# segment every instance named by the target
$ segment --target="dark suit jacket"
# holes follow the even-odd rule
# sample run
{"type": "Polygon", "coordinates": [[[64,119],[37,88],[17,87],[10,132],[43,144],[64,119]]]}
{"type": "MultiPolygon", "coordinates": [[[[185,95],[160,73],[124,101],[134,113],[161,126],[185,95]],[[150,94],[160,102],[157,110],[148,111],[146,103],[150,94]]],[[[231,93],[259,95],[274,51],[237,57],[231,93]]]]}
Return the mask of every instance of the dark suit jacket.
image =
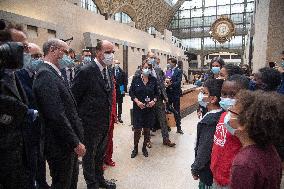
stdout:
{"type": "Polygon", "coordinates": [[[109,125],[111,109],[112,99],[112,93],[113,87],[111,70],[108,68],[108,73],[110,77],[110,88],[108,91],[107,89],[100,70],[96,63],[94,61],[90,64],[87,64],[80,68],[73,81],[71,89],[76,100],[78,105],[79,112],[79,116],[82,118],[83,122],[84,129],[90,131],[105,131],[109,129],[109,125]]]}
{"type": "Polygon", "coordinates": [[[37,109],[36,106],[35,98],[32,89],[34,77],[30,77],[28,70],[22,69],[17,71],[15,73],[19,79],[25,92],[28,99],[29,104],[29,108],[33,109],[37,109]]]}
{"type": "Polygon", "coordinates": [[[49,65],[44,63],[40,68],[37,74],[34,82],[33,89],[41,118],[42,118],[45,131],[46,148],[51,152],[55,151],[56,152],[62,151],[66,153],[70,153],[79,143],[83,141],[83,129],[82,125],[81,120],[78,115],[77,110],[76,102],[73,96],[71,91],[68,86],[53,68],[49,65]]]}
{"type": "Polygon", "coordinates": [[[167,90],[167,94],[169,98],[174,99],[179,98],[182,94],[181,88],[182,76],[182,72],[179,68],[175,68],[174,72],[171,79],[172,85],[168,86],[166,92],[167,90]]]}
{"type": "Polygon", "coordinates": [[[120,87],[121,86],[123,85],[124,87],[124,91],[127,92],[127,89],[128,79],[125,72],[120,68],[119,67],[119,71],[116,76],[115,74],[115,70],[117,69],[113,68],[112,69],[112,74],[114,77],[116,81],[116,96],[117,98],[121,98],[125,96],[124,94],[121,94],[120,87]]]}
{"type": "Polygon", "coordinates": [[[0,148],[1,150],[5,149],[14,150],[21,148],[23,143],[22,135],[22,131],[24,127],[26,127],[28,119],[28,106],[27,108],[28,101],[18,78],[14,73],[10,71],[6,72],[1,71],[0,76],[0,148]]]}

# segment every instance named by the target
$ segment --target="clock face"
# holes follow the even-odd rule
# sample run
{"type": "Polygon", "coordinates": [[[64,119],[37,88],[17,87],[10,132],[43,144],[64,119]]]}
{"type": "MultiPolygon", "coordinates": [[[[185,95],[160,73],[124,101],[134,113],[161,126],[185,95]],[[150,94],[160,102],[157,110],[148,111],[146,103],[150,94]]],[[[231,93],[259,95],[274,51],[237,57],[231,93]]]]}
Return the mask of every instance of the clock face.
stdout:
{"type": "Polygon", "coordinates": [[[235,34],[235,26],[232,20],[225,16],[222,16],[216,20],[212,25],[209,33],[212,37],[214,41],[216,41],[220,43],[225,43],[226,41],[230,41],[235,34]]]}
{"type": "Polygon", "coordinates": [[[227,36],[230,31],[229,26],[227,24],[223,23],[222,23],[218,25],[216,29],[217,33],[219,36],[219,37],[223,37],[227,36]]]}

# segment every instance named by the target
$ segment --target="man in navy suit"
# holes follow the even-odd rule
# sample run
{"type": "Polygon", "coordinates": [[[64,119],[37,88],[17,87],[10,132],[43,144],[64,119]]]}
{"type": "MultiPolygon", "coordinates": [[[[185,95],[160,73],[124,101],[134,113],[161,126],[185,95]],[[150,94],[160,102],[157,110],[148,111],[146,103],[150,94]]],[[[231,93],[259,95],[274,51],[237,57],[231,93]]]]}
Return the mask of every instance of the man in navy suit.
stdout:
{"type": "Polygon", "coordinates": [[[180,107],[180,98],[182,94],[181,87],[182,76],[182,72],[177,66],[177,60],[173,58],[171,59],[170,60],[170,66],[172,71],[172,75],[171,80],[167,83],[166,87],[167,87],[166,91],[168,96],[169,101],[169,105],[172,105],[176,112],[175,112],[174,116],[175,116],[177,131],[177,133],[182,134],[183,134],[183,132],[181,128],[181,124],[180,107]]]}
{"type": "MultiPolygon", "coordinates": [[[[42,154],[40,149],[42,143],[41,134],[41,126],[36,116],[32,116],[34,117],[29,119],[29,127],[25,129],[26,147],[28,158],[28,165],[30,173],[29,178],[34,188],[35,181],[40,189],[45,189],[50,188],[46,181],[46,166],[45,159],[42,154]]],[[[24,60],[24,64],[23,69],[16,71],[15,73],[18,77],[22,85],[28,99],[29,104],[28,105],[30,109],[36,110],[38,109],[36,105],[35,98],[32,89],[34,78],[38,64],[40,64],[42,55],[40,47],[33,43],[28,43],[28,49],[29,53],[26,53],[24,60]]]]}
{"type": "Polygon", "coordinates": [[[86,154],[83,158],[83,173],[87,185],[87,189],[97,189],[102,188],[111,189],[115,189],[116,187],[115,183],[104,180],[103,162],[108,140],[108,135],[110,124],[110,116],[112,109],[112,93],[113,87],[112,74],[112,70],[107,67],[113,63],[114,51],[114,45],[108,41],[104,40],[99,42],[98,43],[96,49],[96,58],[89,64],[80,67],[72,83],[72,87],[71,88],[78,105],[78,109],[79,115],[82,120],[84,129],[84,143],[86,146],[86,154]]]}

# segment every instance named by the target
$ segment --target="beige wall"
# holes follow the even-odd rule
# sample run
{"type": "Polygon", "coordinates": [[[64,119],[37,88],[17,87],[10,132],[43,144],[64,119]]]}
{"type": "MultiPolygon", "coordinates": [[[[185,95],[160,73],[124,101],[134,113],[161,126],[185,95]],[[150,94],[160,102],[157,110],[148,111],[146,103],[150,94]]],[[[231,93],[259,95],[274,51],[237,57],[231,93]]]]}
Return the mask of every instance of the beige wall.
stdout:
{"type": "MultiPolygon", "coordinates": [[[[42,45],[47,40],[48,36],[47,29],[51,29],[56,31],[56,37],[66,39],[73,36],[75,38],[70,45],[73,48],[79,53],[85,45],[83,33],[88,32],[101,36],[104,36],[114,41],[126,42],[129,44],[129,48],[134,47],[136,48],[133,54],[129,51],[129,70],[132,74],[134,67],[141,63],[142,49],[143,47],[146,52],[151,49],[157,49],[162,52],[166,52],[176,57],[183,56],[183,50],[174,46],[170,42],[155,38],[147,33],[124,24],[119,23],[113,20],[105,20],[103,16],[83,9],[79,6],[74,5],[72,0],[65,1],[61,0],[24,0],[26,1],[18,0],[2,0],[0,3],[0,17],[8,20],[38,27],[38,37],[30,38],[30,41],[42,45]],[[140,48],[140,53],[138,52],[137,48],[140,48]]],[[[122,61],[122,45],[120,44],[116,54],[116,58],[122,61]]]]}
{"type": "Polygon", "coordinates": [[[256,7],[255,12],[255,29],[254,42],[253,63],[253,71],[257,71],[260,68],[265,66],[266,62],[267,39],[268,31],[268,24],[269,10],[269,6],[270,0],[260,0],[256,7]]]}
{"type": "Polygon", "coordinates": [[[284,49],[284,0],[270,0],[270,6],[269,21],[267,47],[268,45],[267,52],[267,62],[281,62],[281,53],[284,49]]]}
{"type": "Polygon", "coordinates": [[[259,0],[259,4],[256,5],[255,22],[254,47],[253,58],[253,71],[257,71],[260,68],[268,65],[268,62],[272,61],[275,62],[280,62],[280,54],[284,49],[284,34],[283,36],[284,30],[284,0],[259,0]]]}

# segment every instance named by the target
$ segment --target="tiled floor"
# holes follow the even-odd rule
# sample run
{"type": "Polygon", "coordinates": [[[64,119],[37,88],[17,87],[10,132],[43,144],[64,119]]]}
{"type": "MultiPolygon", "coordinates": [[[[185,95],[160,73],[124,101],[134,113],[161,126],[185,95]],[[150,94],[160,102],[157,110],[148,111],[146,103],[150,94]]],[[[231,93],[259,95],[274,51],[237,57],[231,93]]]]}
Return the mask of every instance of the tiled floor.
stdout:
{"type": "MultiPolygon", "coordinates": [[[[129,111],[133,104],[128,96],[124,98],[125,102],[123,105],[123,113],[122,117],[124,121],[124,124],[115,125],[114,138],[114,150],[113,159],[116,163],[116,167],[108,167],[105,172],[105,179],[116,179],[117,189],[191,189],[198,188],[198,182],[192,179],[190,171],[190,166],[193,162],[194,154],[193,150],[196,136],[196,126],[198,119],[195,113],[189,115],[182,120],[182,128],[186,134],[182,135],[177,134],[173,128],[170,134],[170,139],[177,144],[175,148],[169,148],[162,145],[162,139],[160,130],[156,132],[156,136],[152,137],[153,146],[149,151],[149,157],[145,158],[141,152],[141,144],[139,147],[139,153],[137,157],[133,159],[129,158],[133,147],[133,132],[131,131],[129,111]]],[[[80,172],[78,185],[78,189],[85,189],[86,185],[82,173],[82,168],[80,165],[80,172]]]]}

